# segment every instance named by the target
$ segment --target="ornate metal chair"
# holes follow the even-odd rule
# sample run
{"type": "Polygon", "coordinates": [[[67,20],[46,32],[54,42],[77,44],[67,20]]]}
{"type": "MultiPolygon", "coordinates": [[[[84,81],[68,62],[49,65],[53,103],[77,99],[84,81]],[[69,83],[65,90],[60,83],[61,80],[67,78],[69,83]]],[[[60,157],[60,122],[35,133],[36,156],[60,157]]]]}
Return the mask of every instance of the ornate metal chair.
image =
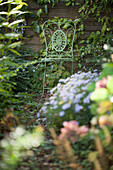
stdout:
{"type": "Polygon", "coordinates": [[[46,72],[47,62],[59,60],[60,61],[71,61],[72,63],[72,74],[73,72],[73,64],[74,60],[73,51],[74,37],[75,39],[76,26],[74,22],[74,21],[65,19],[67,20],[64,21],[62,22],[59,21],[55,22],[51,20],[48,20],[44,22],[43,27],[43,32],[45,40],[46,52],[44,60],[43,60],[45,63],[44,77],[43,82],[43,95],[45,89],[50,89],[46,87],[45,86],[46,76],[46,72]]]}

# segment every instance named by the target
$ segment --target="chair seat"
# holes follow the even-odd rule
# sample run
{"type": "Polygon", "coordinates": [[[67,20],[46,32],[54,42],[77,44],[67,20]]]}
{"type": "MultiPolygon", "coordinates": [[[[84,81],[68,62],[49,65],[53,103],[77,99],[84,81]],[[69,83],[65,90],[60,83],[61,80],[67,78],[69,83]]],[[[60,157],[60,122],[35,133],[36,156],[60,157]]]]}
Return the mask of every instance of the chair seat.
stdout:
{"type": "Polygon", "coordinates": [[[73,59],[71,58],[45,58],[41,59],[41,62],[44,62],[55,61],[59,60],[64,61],[73,61],[73,59]]]}

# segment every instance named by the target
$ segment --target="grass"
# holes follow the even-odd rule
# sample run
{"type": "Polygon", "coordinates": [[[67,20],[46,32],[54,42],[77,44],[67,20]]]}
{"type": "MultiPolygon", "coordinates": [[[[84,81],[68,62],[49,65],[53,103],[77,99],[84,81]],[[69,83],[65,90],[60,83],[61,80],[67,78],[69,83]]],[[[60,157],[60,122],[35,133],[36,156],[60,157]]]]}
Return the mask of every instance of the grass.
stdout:
{"type": "MultiPolygon", "coordinates": [[[[54,146],[53,141],[51,135],[47,126],[48,122],[45,123],[45,120],[43,123],[43,118],[37,118],[37,111],[38,113],[37,107],[31,107],[23,106],[23,112],[24,114],[19,117],[20,124],[23,124],[26,128],[27,130],[31,131],[34,127],[38,125],[42,125],[44,129],[44,135],[45,139],[43,144],[39,147],[38,148],[34,148],[30,151],[27,152],[29,152],[27,157],[21,160],[20,161],[17,168],[15,169],[20,170],[18,169],[25,170],[49,170],[56,170],[58,169],[71,170],[71,168],[58,158],[58,156],[55,145],[54,146]]],[[[77,155],[77,162],[82,164],[84,170],[92,170],[92,164],[87,161],[86,158],[88,153],[88,149],[86,153],[86,148],[83,147],[84,143],[81,142],[76,145],[73,146],[75,155],[77,155]],[[79,146],[79,150],[78,148],[79,146]]],[[[38,106],[38,110],[42,106],[45,101],[47,101],[50,95],[48,94],[43,95],[45,96],[39,96],[34,98],[34,103],[35,101],[38,106]]],[[[85,145],[89,145],[88,143],[85,145]]]]}
{"type": "Polygon", "coordinates": [[[41,124],[44,128],[45,141],[44,142],[39,148],[34,148],[30,151],[29,152],[29,156],[20,161],[18,165],[17,170],[21,169],[22,170],[32,170],[30,169],[36,170],[40,169],[44,170],[49,169],[54,170],[54,169],[56,170],[61,168],[64,169],[63,164],[62,166],[62,161],[59,160],[57,156],[56,149],[52,141],[52,139],[48,129],[47,130],[47,125],[43,122],[43,118],[38,119],[37,117],[37,113],[38,111],[46,100],[48,100],[49,94],[45,94],[44,96],[40,95],[39,96],[34,98],[34,102],[36,103],[37,107],[36,106],[32,107],[28,106],[22,106],[22,112],[25,114],[21,114],[19,117],[19,124],[20,124],[24,125],[26,129],[30,131],[36,126],[41,124]]]}

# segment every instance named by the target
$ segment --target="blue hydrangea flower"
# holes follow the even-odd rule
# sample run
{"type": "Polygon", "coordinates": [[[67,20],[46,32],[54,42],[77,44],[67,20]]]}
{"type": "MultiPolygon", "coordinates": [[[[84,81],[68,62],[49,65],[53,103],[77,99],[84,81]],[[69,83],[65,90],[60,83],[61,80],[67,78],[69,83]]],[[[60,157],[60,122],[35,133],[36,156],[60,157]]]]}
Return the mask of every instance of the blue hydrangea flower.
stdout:
{"type": "Polygon", "coordinates": [[[81,72],[81,71],[79,72],[74,74],[66,79],[60,79],[59,82],[56,87],[51,90],[51,92],[52,96],[49,98],[49,102],[46,102],[39,113],[41,113],[42,110],[43,112],[43,113],[47,114],[49,110],[47,109],[53,110],[53,111],[55,114],[54,109],[59,109],[59,107],[62,107],[61,111],[58,111],[59,115],[59,116],[63,116],[65,114],[65,110],[70,108],[74,106],[72,105],[75,105],[75,109],[74,107],[76,113],[80,111],[84,107],[84,103],[90,103],[89,97],[90,99],[90,94],[86,95],[87,86],[90,82],[97,81],[98,79],[98,75],[100,75],[95,72],[96,73],[86,72],[81,72]],[[63,101],[63,105],[60,106],[58,105],[59,101],[63,101]]]}

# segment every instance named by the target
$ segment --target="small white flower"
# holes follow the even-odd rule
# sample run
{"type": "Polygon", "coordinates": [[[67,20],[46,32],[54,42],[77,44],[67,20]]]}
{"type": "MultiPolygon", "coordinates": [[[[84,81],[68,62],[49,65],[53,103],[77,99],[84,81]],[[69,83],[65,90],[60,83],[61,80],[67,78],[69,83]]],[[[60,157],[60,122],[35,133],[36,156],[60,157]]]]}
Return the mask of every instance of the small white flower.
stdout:
{"type": "Polygon", "coordinates": [[[113,103],[113,95],[110,99],[110,102],[113,103]]]}
{"type": "Polygon", "coordinates": [[[66,83],[66,80],[65,79],[61,79],[60,78],[59,83],[66,83]]]}
{"type": "Polygon", "coordinates": [[[51,105],[57,105],[58,103],[58,101],[52,100],[50,102],[51,105]]]}
{"type": "Polygon", "coordinates": [[[78,71],[78,74],[82,73],[80,72],[82,71],[78,71]]]}
{"type": "Polygon", "coordinates": [[[70,79],[70,78],[69,76],[66,80],[67,83],[70,79]]]}
{"type": "Polygon", "coordinates": [[[78,99],[79,100],[83,97],[84,93],[80,93],[75,96],[77,100],[78,99]]]}
{"type": "Polygon", "coordinates": [[[49,93],[53,94],[53,92],[58,88],[56,87],[55,87],[49,91],[51,92],[49,93]]]}
{"type": "Polygon", "coordinates": [[[91,123],[92,125],[96,125],[97,123],[97,118],[95,116],[93,119],[92,117],[91,123]]]}
{"type": "Polygon", "coordinates": [[[84,90],[87,90],[87,86],[84,86],[80,89],[84,90]]]}
{"type": "Polygon", "coordinates": [[[49,105],[49,102],[45,102],[45,106],[49,105]]]}
{"type": "Polygon", "coordinates": [[[88,96],[83,99],[83,102],[86,103],[90,103],[90,100],[91,92],[88,96]]]}
{"type": "Polygon", "coordinates": [[[82,108],[83,110],[83,106],[82,106],[78,104],[76,104],[75,107],[75,112],[79,112],[82,108]]]}
{"type": "Polygon", "coordinates": [[[39,118],[40,117],[40,113],[37,113],[37,117],[39,118]]]}
{"type": "Polygon", "coordinates": [[[65,113],[66,112],[63,111],[59,112],[59,116],[61,116],[61,117],[65,115],[65,113]]]}
{"type": "Polygon", "coordinates": [[[104,44],[103,48],[106,50],[110,49],[109,48],[107,44],[104,44]]]}
{"type": "Polygon", "coordinates": [[[67,103],[63,105],[62,108],[64,110],[65,110],[71,107],[71,104],[67,103]]]}
{"type": "Polygon", "coordinates": [[[46,118],[43,118],[43,122],[47,121],[46,120],[46,118]]]}
{"type": "Polygon", "coordinates": [[[58,83],[57,86],[57,88],[60,88],[61,87],[61,83],[58,83]]]}
{"type": "Polygon", "coordinates": [[[45,112],[47,108],[47,106],[44,106],[40,109],[44,112],[45,112]]]}
{"type": "Polygon", "coordinates": [[[59,107],[56,105],[52,107],[54,108],[52,109],[57,109],[59,107]]]}

